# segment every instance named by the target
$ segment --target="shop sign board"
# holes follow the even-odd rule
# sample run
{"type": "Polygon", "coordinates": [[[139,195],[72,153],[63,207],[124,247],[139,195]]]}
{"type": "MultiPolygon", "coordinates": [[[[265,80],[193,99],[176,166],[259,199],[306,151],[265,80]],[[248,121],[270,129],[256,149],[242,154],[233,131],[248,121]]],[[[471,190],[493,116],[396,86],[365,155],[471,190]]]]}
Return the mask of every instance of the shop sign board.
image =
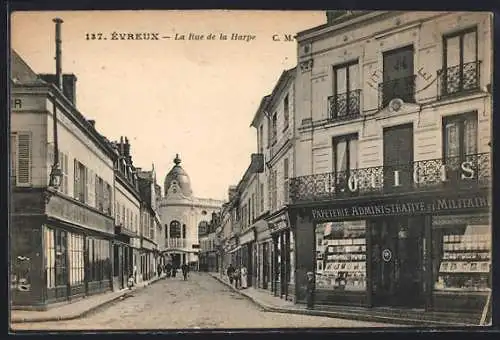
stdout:
{"type": "Polygon", "coordinates": [[[61,197],[54,195],[51,199],[46,208],[46,214],[50,217],[55,217],[80,226],[114,235],[114,224],[113,219],[91,210],[76,203],[71,202],[61,197]]]}
{"type": "Polygon", "coordinates": [[[361,203],[344,204],[342,205],[336,204],[334,208],[326,207],[312,208],[310,211],[313,221],[328,221],[345,218],[362,217],[375,217],[401,215],[416,215],[461,211],[469,211],[474,209],[487,208],[491,206],[487,195],[476,195],[471,197],[443,198],[436,197],[429,199],[408,199],[404,200],[403,198],[390,202],[381,202],[373,203],[372,201],[361,203]]]}

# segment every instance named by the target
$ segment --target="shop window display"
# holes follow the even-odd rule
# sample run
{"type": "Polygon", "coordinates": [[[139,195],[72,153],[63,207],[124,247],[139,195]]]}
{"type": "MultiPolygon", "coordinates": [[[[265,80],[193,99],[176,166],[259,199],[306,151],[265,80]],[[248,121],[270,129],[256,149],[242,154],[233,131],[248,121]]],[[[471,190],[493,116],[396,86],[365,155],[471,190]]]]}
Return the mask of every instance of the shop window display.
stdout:
{"type": "Polygon", "coordinates": [[[435,255],[433,259],[434,286],[434,290],[460,291],[491,291],[491,228],[487,217],[476,219],[467,223],[468,218],[464,217],[456,216],[448,218],[445,216],[442,218],[435,218],[433,221],[433,248],[435,255]]]}
{"type": "Polygon", "coordinates": [[[321,245],[317,245],[316,252],[317,256],[316,261],[316,288],[319,289],[355,291],[366,291],[366,228],[365,221],[353,221],[351,222],[336,222],[320,224],[316,225],[316,240],[321,239],[321,245]]]}

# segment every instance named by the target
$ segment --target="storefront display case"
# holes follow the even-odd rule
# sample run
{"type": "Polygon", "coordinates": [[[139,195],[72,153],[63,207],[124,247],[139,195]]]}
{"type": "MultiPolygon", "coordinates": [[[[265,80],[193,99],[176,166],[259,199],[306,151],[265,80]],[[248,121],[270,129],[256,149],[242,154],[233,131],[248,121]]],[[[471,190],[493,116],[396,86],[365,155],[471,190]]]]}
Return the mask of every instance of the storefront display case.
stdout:
{"type": "Polygon", "coordinates": [[[367,247],[365,233],[366,228],[364,221],[354,221],[352,222],[343,222],[329,223],[317,226],[317,236],[321,239],[320,243],[317,247],[316,272],[316,282],[317,298],[328,304],[336,303],[338,304],[363,305],[366,298],[367,286],[367,247]]]}
{"type": "MultiPolygon", "coordinates": [[[[435,310],[443,310],[451,308],[459,310],[481,309],[491,291],[491,228],[487,225],[469,224],[439,225],[438,219],[433,228],[434,234],[434,289],[433,294],[435,310]]],[[[462,221],[467,222],[467,217],[463,217],[462,221]]]]}

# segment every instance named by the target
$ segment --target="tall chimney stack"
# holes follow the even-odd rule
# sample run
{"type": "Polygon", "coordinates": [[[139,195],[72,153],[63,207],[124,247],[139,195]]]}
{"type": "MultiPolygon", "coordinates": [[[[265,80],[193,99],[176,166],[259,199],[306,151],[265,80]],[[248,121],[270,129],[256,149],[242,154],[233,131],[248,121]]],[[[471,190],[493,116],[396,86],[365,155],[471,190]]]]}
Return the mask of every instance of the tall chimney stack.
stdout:
{"type": "Polygon", "coordinates": [[[63,22],[63,20],[59,18],[54,18],[53,21],[56,25],[55,26],[55,34],[56,50],[56,54],[55,58],[56,62],[56,85],[61,92],[62,92],[63,88],[62,89],[63,79],[62,71],[61,48],[61,25],[63,22]]]}

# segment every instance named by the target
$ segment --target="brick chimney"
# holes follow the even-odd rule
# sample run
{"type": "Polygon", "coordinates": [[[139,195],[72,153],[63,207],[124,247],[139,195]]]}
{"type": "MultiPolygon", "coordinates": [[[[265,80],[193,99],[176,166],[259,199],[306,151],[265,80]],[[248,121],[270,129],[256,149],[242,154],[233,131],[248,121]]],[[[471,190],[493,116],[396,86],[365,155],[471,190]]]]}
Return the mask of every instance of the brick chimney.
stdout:
{"type": "MultiPolygon", "coordinates": [[[[65,97],[76,107],[76,85],[77,77],[73,74],[63,74],[62,85],[62,91],[65,97]]],[[[57,78],[55,74],[40,74],[39,77],[46,82],[57,86],[57,78]]]]}
{"type": "Polygon", "coordinates": [[[237,186],[230,186],[228,190],[228,200],[230,201],[234,198],[235,194],[236,196],[237,186]]]}

